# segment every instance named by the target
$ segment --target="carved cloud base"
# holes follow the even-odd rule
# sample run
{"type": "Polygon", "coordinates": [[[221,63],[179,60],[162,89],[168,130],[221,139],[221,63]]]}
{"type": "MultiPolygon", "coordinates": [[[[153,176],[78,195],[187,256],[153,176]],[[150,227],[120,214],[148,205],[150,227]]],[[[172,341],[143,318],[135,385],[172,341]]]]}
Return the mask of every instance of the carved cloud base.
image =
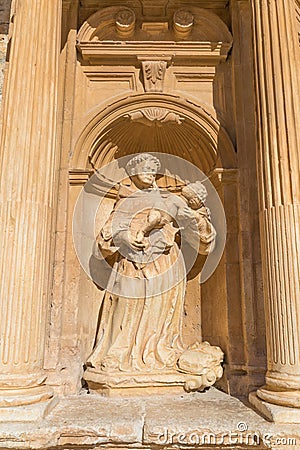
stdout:
{"type": "Polygon", "coordinates": [[[300,424],[300,409],[298,408],[286,407],[273,404],[262,400],[257,396],[256,392],[249,393],[249,400],[256,410],[268,420],[277,423],[291,423],[300,424]]]}
{"type": "Polygon", "coordinates": [[[0,422],[17,422],[22,421],[29,422],[43,419],[56,405],[58,401],[56,397],[53,397],[53,392],[45,386],[40,386],[24,389],[12,389],[0,390],[0,422]]]}

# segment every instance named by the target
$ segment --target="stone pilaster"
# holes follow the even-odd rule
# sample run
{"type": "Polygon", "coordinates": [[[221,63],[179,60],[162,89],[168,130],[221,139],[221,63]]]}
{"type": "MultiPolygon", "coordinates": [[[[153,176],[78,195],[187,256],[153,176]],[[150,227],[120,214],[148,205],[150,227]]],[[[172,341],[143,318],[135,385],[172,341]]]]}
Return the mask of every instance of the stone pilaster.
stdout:
{"type": "Polygon", "coordinates": [[[1,267],[0,298],[1,319],[0,326],[0,420],[32,420],[43,415],[49,406],[53,393],[44,385],[43,362],[51,268],[51,234],[55,197],[57,152],[55,149],[58,65],[61,18],[61,0],[24,0],[16,2],[3,108],[3,121],[1,147],[0,209],[1,213],[0,230],[1,267]]]}
{"type": "MultiPolygon", "coordinates": [[[[256,78],[256,88],[258,111],[258,171],[260,206],[260,221],[262,242],[267,338],[268,371],[266,377],[266,385],[257,391],[258,398],[270,404],[300,408],[300,292],[299,285],[300,263],[300,231],[299,227],[300,215],[300,139],[299,128],[300,107],[299,84],[299,51],[295,19],[295,9],[294,2],[289,0],[252,0],[255,48],[256,78]]],[[[270,418],[277,419],[271,411],[270,418]]]]}

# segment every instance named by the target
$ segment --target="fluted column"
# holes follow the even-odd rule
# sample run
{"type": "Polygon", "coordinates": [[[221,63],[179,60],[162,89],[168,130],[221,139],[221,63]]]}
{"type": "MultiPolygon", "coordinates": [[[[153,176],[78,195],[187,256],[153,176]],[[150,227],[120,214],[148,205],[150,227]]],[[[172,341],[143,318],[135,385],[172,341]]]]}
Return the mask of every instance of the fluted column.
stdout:
{"type": "Polygon", "coordinates": [[[299,227],[300,215],[300,137],[299,50],[298,39],[295,23],[295,8],[293,0],[252,0],[255,48],[256,80],[256,89],[258,109],[258,171],[260,206],[260,224],[261,228],[267,338],[268,371],[266,375],[266,385],[257,391],[257,397],[272,404],[300,408],[300,292],[299,288],[300,268],[300,231],[299,227]]]}
{"type": "Polygon", "coordinates": [[[5,87],[3,109],[3,123],[1,140],[0,205],[1,218],[0,223],[0,272],[1,276],[0,291],[0,420],[19,420],[18,406],[23,405],[20,415],[21,420],[30,420],[43,415],[53,394],[44,384],[43,363],[51,268],[51,234],[55,197],[57,155],[56,144],[56,122],[58,63],[60,39],[61,13],[61,0],[16,0],[9,63],[5,87]]]}

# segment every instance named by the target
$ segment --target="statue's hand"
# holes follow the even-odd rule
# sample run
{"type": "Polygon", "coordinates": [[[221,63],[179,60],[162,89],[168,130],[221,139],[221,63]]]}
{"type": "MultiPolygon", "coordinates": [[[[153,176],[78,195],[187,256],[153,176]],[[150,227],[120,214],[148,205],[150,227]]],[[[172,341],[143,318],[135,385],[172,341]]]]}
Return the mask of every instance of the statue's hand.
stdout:
{"type": "Polygon", "coordinates": [[[141,242],[138,238],[134,238],[132,236],[129,240],[129,245],[136,250],[142,250],[146,247],[146,243],[142,241],[141,242]]]}
{"type": "Polygon", "coordinates": [[[139,230],[136,235],[136,237],[135,241],[139,243],[143,243],[144,242],[145,234],[143,231],[144,230],[139,230]]]}
{"type": "Polygon", "coordinates": [[[118,242],[124,245],[124,244],[131,249],[136,250],[143,250],[146,246],[145,242],[140,242],[137,236],[133,236],[129,231],[124,231],[120,233],[118,233],[117,240],[118,242]]]}
{"type": "Polygon", "coordinates": [[[194,219],[195,219],[194,213],[193,212],[188,206],[184,206],[178,210],[177,216],[179,220],[184,221],[190,221],[194,219]]]}

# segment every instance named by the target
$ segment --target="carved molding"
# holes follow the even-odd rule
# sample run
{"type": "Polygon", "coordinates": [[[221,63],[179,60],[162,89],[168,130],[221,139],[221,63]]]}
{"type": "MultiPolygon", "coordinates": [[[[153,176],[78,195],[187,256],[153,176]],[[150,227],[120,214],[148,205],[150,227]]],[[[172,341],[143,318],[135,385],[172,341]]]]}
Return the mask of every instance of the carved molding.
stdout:
{"type": "Polygon", "coordinates": [[[134,31],[135,21],[135,12],[125,6],[112,6],[101,9],[92,15],[84,22],[79,31],[77,37],[78,42],[94,42],[108,38],[111,36],[120,37],[120,34],[123,34],[125,38],[134,31]]]}
{"type": "Polygon", "coordinates": [[[202,64],[216,65],[226,58],[232,44],[232,36],[224,22],[212,12],[196,7],[192,7],[187,11],[179,9],[173,14],[173,28],[167,25],[172,22],[172,15],[152,22],[145,21],[138,9],[130,9],[124,6],[111,6],[100,10],[88,18],[79,30],[77,37],[77,47],[84,61],[90,64],[117,64],[136,64],[138,57],[142,56],[144,61],[162,60],[172,59],[173,64],[185,64],[190,66],[202,64]],[[124,40],[120,46],[120,39],[124,40]]]}
{"type": "Polygon", "coordinates": [[[88,64],[95,65],[107,64],[114,65],[118,64],[129,65],[136,65],[138,60],[151,60],[154,54],[157,59],[162,60],[169,60],[173,65],[196,66],[202,65],[217,66],[220,62],[225,61],[232,44],[224,42],[210,43],[212,42],[176,42],[171,47],[169,43],[153,41],[150,47],[148,42],[124,42],[122,46],[117,42],[82,42],[77,44],[77,48],[84,62],[88,64]]]}
{"type": "Polygon", "coordinates": [[[173,70],[173,73],[176,79],[176,82],[180,84],[183,83],[191,83],[208,82],[212,83],[214,81],[215,75],[215,68],[213,67],[202,67],[200,72],[199,68],[188,68],[188,70],[184,70],[180,68],[176,69],[173,70]]]}
{"type": "Polygon", "coordinates": [[[167,61],[142,61],[142,66],[144,82],[144,87],[146,92],[163,92],[164,81],[167,65],[167,61]]]}
{"type": "Polygon", "coordinates": [[[222,183],[224,185],[232,184],[236,184],[238,181],[239,172],[238,169],[232,169],[216,168],[213,172],[211,179],[213,181],[218,181],[218,183],[222,183]]]}
{"type": "MultiPolygon", "coordinates": [[[[201,8],[214,9],[225,9],[228,3],[228,0],[189,0],[189,4],[192,5],[197,6],[201,8]]],[[[81,3],[82,8],[93,9],[99,7],[99,0],[80,0],[80,5],[81,3]]],[[[140,7],[140,0],[127,0],[128,5],[130,8],[135,7],[140,7]]],[[[143,0],[143,7],[147,7],[154,6],[155,2],[152,0],[146,0],[148,1],[143,0]]],[[[172,0],[172,7],[179,7],[183,0],[172,0]]],[[[119,0],[110,0],[111,5],[119,5],[119,0]]],[[[62,0],[65,1],[70,1],[68,0],[62,0]]]]}
{"type": "Polygon", "coordinates": [[[75,168],[77,169],[70,169],[69,172],[69,181],[70,185],[77,186],[81,186],[85,184],[94,172],[95,171],[90,170],[75,168]]]}
{"type": "Polygon", "coordinates": [[[122,84],[127,83],[128,85],[128,89],[135,91],[137,88],[136,78],[136,74],[127,70],[121,70],[113,72],[113,71],[104,68],[100,66],[101,67],[92,66],[94,67],[87,66],[83,66],[83,71],[90,83],[96,83],[117,82],[122,84]]]}

